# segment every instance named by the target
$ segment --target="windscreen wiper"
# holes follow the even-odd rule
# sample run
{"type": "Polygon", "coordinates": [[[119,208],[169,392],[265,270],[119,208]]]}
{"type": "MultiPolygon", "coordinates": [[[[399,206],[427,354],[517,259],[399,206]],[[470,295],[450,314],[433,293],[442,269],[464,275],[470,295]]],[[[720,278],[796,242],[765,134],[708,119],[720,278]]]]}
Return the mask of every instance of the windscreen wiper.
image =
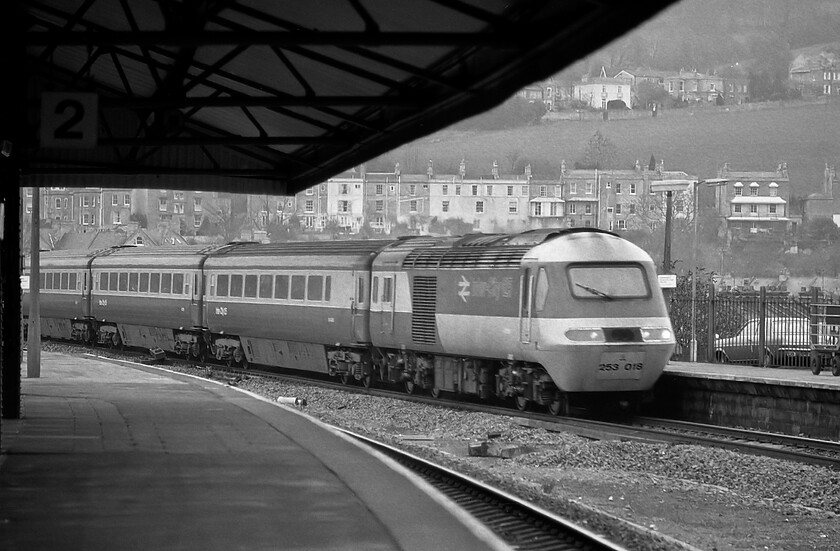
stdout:
{"type": "Polygon", "coordinates": [[[614,297],[602,291],[592,287],[578,283],[575,283],[575,285],[595,295],[599,296],[608,300],[613,300],[614,297]]]}

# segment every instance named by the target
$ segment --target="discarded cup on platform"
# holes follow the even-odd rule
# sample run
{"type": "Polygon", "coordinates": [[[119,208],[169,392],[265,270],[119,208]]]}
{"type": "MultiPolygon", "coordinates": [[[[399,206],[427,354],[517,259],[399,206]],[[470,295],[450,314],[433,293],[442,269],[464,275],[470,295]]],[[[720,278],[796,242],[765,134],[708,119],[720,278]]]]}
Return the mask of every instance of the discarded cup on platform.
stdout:
{"type": "Polygon", "coordinates": [[[298,406],[306,406],[306,400],[302,398],[290,397],[285,397],[281,396],[276,398],[276,402],[280,403],[298,406]]]}

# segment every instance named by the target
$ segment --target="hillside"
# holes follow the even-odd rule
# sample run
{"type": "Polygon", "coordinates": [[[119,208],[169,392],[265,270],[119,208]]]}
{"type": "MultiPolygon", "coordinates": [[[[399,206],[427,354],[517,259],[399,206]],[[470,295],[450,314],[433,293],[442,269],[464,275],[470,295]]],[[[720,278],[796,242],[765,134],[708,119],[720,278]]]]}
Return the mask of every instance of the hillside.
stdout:
{"type": "Polygon", "coordinates": [[[559,121],[505,131],[485,132],[441,131],[401,147],[368,163],[369,170],[393,170],[394,162],[400,162],[403,173],[425,173],[428,160],[433,159],[437,173],[456,173],[460,159],[465,158],[469,175],[489,174],[494,160],[498,161],[503,173],[522,173],[525,164],[531,163],[535,179],[557,175],[562,159],[570,167],[582,157],[586,142],[598,130],[617,146],[618,158],[615,168],[631,168],[637,159],[646,166],[652,154],[658,160],[664,159],[666,170],[683,170],[700,178],[715,177],[719,168],[727,161],[731,169],[741,171],[773,171],[781,161],[787,163],[794,195],[803,196],[821,190],[826,161],[840,167],[840,101],[830,105],[793,104],[741,112],[699,111],[693,114],[687,111],[665,113],[657,118],[602,121],[559,121]]]}

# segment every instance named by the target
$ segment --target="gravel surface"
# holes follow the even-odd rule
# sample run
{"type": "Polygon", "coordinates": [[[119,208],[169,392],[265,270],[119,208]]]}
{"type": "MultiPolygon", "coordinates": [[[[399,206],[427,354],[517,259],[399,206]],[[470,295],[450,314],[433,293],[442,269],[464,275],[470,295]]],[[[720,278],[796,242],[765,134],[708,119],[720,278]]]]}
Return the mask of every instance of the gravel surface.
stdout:
{"type": "MultiPolygon", "coordinates": [[[[708,550],[840,550],[840,471],[700,446],[589,440],[579,436],[522,426],[512,417],[477,413],[324,389],[303,383],[245,376],[232,384],[269,398],[294,397],[306,399],[302,411],[325,422],[383,441],[494,485],[577,522],[633,550],[703,549],[708,550]],[[509,459],[468,456],[468,444],[488,440],[488,434],[498,434],[492,445],[519,445],[524,453],[509,459]]],[[[165,368],[226,380],[226,376],[206,369],[169,365],[165,368]]]]}

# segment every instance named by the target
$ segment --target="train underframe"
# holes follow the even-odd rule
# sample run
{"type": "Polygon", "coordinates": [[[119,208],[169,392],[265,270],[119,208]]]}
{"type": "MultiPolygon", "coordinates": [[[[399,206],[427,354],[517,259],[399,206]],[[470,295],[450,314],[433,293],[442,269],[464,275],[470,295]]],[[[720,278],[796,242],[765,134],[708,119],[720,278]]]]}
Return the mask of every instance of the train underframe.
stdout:
{"type": "MultiPolygon", "coordinates": [[[[538,364],[521,361],[449,356],[406,350],[383,349],[371,346],[338,346],[324,348],[326,355],[327,374],[338,378],[345,384],[358,383],[368,387],[378,384],[400,385],[407,393],[428,392],[435,398],[447,394],[476,398],[484,401],[499,400],[511,403],[520,411],[542,406],[553,415],[569,415],[573,399],[589,405],[600,402],[603,397],[594,392],[587,396],[567,393],[557,387],[543,367],[538,364]]],[[[212,333],[202,328],[172,330],[172,345],[161,347],[178,356],[203,363],[210,358],[230,365],[249,368],[249,361],[239,336],[212,333]]],[[[73,319],[71,325],[71,339],[88,345],[97,344],[115,348],[123,347],[120,328],[116,323],[91,319],[73,319]]],[[[620,396],[611,392],[610,401],[623,409],[635,409],[646,397],[635,392],[620,396]]]]}

